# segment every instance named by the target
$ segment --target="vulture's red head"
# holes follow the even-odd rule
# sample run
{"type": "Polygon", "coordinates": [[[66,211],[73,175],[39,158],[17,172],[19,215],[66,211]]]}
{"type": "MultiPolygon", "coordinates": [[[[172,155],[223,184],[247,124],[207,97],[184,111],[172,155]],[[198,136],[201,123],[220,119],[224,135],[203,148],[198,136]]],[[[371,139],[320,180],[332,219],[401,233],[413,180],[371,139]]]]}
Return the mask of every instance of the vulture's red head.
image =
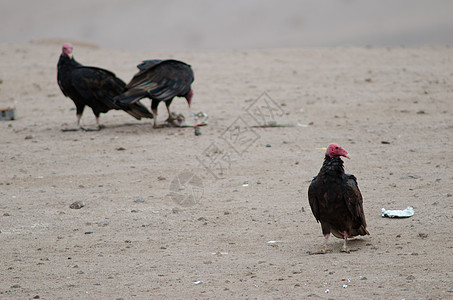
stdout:
{"type": "Polygon", "coordinates": [[[72,58],[72,52],[73,48],[72,44],[68,43],[64,43],[62,47],[62,54],[60,55],[65,56],[71,58],[72,58]]]}
{"type": "Polygon", "coordinates": [[[184,96],[186,99],[190,108],[191,104],[192,98],[194,94],[192,89],[190,89],[190,91],[184,96]]]}
{"type": "Polygon", "coordinates": [[[342,156],[348,158],[348,159],[350,158],[348,152],[339,145],[334,143],[332,143],[327,147],[326,156],[327,154],[330,158],[342,156]]]}

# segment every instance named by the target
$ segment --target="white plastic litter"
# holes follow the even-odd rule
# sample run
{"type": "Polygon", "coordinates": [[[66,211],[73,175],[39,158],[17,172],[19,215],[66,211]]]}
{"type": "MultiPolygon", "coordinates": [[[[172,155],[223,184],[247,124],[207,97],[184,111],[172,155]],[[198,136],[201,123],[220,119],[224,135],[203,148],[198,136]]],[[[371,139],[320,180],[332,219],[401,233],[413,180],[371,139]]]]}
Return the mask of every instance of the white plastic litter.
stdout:
{"type": "Polygon", "coordinates": [[[409,206],[406,209],[402,210],[387,210],[384,208],[382,208],[381,216],[383,217],[396,218],[406,218],[410,217],[414,215],[414,211],[413,207],[409,206]]]}

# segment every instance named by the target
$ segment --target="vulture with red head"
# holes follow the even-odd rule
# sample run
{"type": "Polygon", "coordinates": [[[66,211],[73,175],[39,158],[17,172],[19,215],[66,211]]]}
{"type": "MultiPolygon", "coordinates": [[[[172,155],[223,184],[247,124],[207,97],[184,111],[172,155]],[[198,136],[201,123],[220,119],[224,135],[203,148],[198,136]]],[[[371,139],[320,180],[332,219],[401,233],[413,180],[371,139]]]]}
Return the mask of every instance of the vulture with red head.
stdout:
{"type": "Polygon", "coordinates": [[[71,44],[65,43],[62,48],[62,52],[59,59],[57,67],[57,79],[59,87],[65,96],[71,98],[76,106],[77,124],[76,130],[80,129],[80,120],[85,106],[89,106],[92,110],[96,118],[97,129],[100,129],[99,120],[100,113],[105,113],[112,109],[119,110],[123,110],[137,119],[146,118],[153,118],[153,115],[141,103],[137,102],[120,106],[116,104],[113,99],[122,93],[126,84],[113,73],[107,70],[95,67],[84,66],[76,61],[73,57],[72,52],[73,48],[71,44]]]}
{"type": "Polygon", "coordinates": [[[327,242],[331,232],[337,238],[344,239],[343,252],[349,252],[346,239],[360,235],[368,235],[363,207],[363,201],[361,193],[358,187],[356,176],[349,174],[345,174],[343,163],[341,156],[349,158],[348,152],[340,146],[336,144],[330,144],[327,149],[324,162],[318,174],[312,181],[308,190],[308,198],[311,209],[316,220],[321,223],[322,232],[324,236],[324,243],[322,249],[318,252],[313,253],[319,254],[326,253],[327,242]]]}

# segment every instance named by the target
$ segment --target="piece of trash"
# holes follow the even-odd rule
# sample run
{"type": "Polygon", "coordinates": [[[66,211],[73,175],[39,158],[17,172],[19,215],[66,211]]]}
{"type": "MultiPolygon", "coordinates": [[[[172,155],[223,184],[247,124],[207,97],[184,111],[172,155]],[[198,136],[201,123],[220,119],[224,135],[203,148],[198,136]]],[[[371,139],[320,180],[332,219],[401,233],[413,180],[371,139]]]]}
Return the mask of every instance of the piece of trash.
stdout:
{"type": "Polygon", "coordinates": [[[249,185],[248,183],[245,183],[241,186],[246,187],[250,186],[249,185]]]}
{"type": "Polygon", "coordinates": [[[343,284],[343,288],[345,288],[345,290],[348,286],[349,285],[343,284]]]}
{"type": "Polygon", "coordinates": [[[16,112],[16,108],[6,107],[8,108],[0,108],[0,120],[5,121],[16,120],[17,118],[16,112]]]}
{"type": "Polygon", "coordinates": [[[325,147],[318,147],[314,149],[318,150],[327,150],[327,148],[325,147]]]}
{"type": "Polygon", "coordinates": [[[274,244],[278,242],[276,241],[270,240],[272,241],[268,241],[267,244],[274,244]]]}
{"type": "Polygon", "coordinates": [[[202,284],[205,282],[203,281],[196,281],[192,283],[196,285],[202,284]]]}
{"type": "Polygon", "coordinates": [[[217,251],[219,252],[213,252],[210,254],[219,256],[226,255],[228,254],[228,252],[223,252],[217,251]]]}
{"type": "Polygon", "coordinates": [[[387,210],[384,208],[382,208],[381,216],[383,217],[394,218],[406,218],[410,217],[414,215],[414,211],[413,207],[409,206],[406,209],[402,210],[387,210]]]}
{"type": "Polygon", "coordinates": [[[329,293],[330,291],[331,290],[327,289],[326,288],[325,293],[329,293]]]}

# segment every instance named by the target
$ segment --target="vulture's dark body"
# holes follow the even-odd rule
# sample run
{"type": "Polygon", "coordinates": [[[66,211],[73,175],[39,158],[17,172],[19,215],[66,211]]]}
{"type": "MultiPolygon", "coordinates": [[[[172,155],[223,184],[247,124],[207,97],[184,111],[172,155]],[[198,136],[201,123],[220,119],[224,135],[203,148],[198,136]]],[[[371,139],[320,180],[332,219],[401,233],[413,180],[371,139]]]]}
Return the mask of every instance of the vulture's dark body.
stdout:
{"type": "Polygon", "coordinates": [[[175,96],[183,97],[187,95],[191,89],[191,84],[194,80],[194,75],[190,65],[180,61],[174,60],[146,60],[137,66],[140,70],[125,87],[125,92],[115,99],[122,104],[134,103],[143,98],[147,97],[152,100],[151,107],[153,111],[157,110],[158,104],[163,100],[169,106],[175,96]]]}
{"type": "Polygon", "coordinates": [[[317,176],[312,181],[309,187],[308,194],[309,201],[313,214],[317,221],[321,223],[323,234],[331,233],[338,238],[344,238],[344,232],[346,231],[349,237],[369,234],[366,228],[366,223],[363,208],[363,200],[354,175],[344,174],[343,161],[338,157],[331,158],[326,155],[323,165],[317,176]]]}
{"type": "Polygon", "coordinates": [[[81,115],[86,105],[92,109],[95,116],[99,117],[100,113],[105,113],[112,109],[122,109],[137,119],[142,117],[153,118],[152,114],[140,103],[128,106],[119,106],[113,102],[113,98],[119,95],[124,89],[126,85],[123,81],[115,76],[115,74],[107,70],[95,67],[84,66],[73,59],[62,55],[58,62],[57,69],[58,71],[57,76],[58,84],[64,95],[72,99],[76,106],[77,115],[81,115]]]}

